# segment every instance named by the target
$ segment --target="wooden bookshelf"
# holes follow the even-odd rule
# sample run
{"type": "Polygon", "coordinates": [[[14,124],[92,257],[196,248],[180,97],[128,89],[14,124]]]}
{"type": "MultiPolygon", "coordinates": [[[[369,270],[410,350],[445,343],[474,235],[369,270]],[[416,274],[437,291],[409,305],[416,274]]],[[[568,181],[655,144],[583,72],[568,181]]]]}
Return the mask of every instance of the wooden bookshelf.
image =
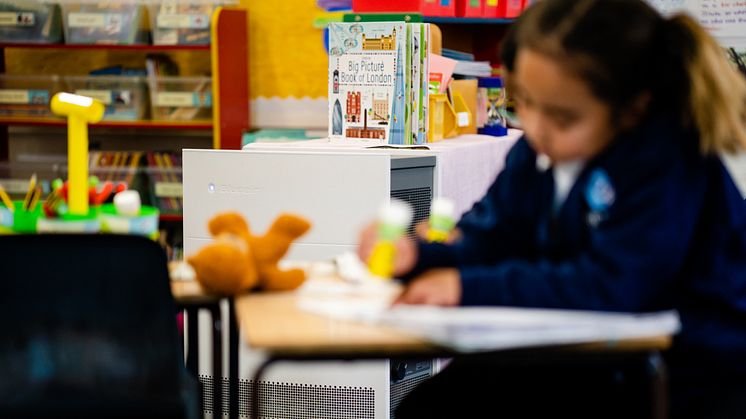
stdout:
{"type": "MultiPolygon", "coordinates": [[[[113,129],[119,128],[140,129],[179,130],[212,130],[213,126],[212,121],[104,121],[99,123],[88,125],[92,129],[106,128],[113,129]]],[[[59,127],[63,128],[67,126],[66,121],[62,119],[42,118],[16,118],[10,117],[0,118],[0,125],[11,126],[30,126],[53,127],[59,127]]]]}
{"type": "MultiPolygon", "coordinates": [[[[212,121],[126,121],[107,121],[91,126],[92,130],[105,128],[114,129],[194,130],[203,131],[211,131],[214,139],[213,147],[225,149],[241,149],[243,132],[249,129],[248,19],[246,10],[237,7],[218,7],[212,17],[211,36],[211,45],[164,45],[48,44],[0,42],[0,73],[5,70],[5,51],[12,49],[28,49],[69,50],[70,54],[85,53],[85,50],[147,52],[209,51],[212,70],[212,86],[213,116],[212,121]]],[[[0,117],[0,161],[7,161],[9,156],[8,126],[65,127],[65,120],[50,118],[16,117],[0,117]]]]}
{"type": "Polygon", "coordinates": [[[120,45],[98,44],[54,44],[32,43],[0,43],[0,48],[37,49],[75,50],[82,50],[133,51],[155,52],[164,51],[211,51],[211,45],[120,45]]]}

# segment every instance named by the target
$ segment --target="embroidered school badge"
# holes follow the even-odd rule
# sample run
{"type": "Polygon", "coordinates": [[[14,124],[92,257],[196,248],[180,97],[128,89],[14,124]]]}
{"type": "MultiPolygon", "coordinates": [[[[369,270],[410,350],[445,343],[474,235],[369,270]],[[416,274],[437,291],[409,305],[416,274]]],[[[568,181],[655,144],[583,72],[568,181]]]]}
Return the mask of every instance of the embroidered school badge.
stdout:
{"type": "Polygon", "coordinates": [[[596,169],[591,173],[590,178],[585,190],[585,197],[588,205],[591,211],[587,216],[587,221],[590,226],[595,227],[606,218],[608,209],[612,206],[616,198],[615,190],[607,173],[602,169],[596,169]]]}

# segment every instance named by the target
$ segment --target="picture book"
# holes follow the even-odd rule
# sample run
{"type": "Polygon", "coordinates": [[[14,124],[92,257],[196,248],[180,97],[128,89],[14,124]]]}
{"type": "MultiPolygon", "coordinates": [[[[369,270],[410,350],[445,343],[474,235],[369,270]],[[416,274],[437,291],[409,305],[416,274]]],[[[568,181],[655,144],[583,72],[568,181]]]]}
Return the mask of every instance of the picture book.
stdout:
{"type": "Polygon", "coordinates": [[[359,23],[330,23],[329,28],[329,135],[332,142],[345,142],[356,141],[375,144],[405,144],[407,91],[405,78],[407,29],[404,22],[363,22],[359,23]]]}

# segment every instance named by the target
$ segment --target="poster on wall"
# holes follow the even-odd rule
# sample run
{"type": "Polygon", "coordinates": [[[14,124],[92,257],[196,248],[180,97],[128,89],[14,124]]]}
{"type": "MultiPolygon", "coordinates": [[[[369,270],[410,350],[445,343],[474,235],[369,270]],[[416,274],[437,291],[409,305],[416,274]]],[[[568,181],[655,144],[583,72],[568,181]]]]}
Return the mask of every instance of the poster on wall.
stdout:
{"type": "Polygon", "coordinates": [[[715,36],[719,38],[746,37],[746,2],[733,0],[699,0],[699,4],[698,17],[701,24],[705,27],[715,36]]]}
{"type": "Polygon", "coordinates": [[[746,46],[746,1],[740,0],[645,0],[667,17],[682,12],[690,14],[726,47],[736,44],[746,46]]]}

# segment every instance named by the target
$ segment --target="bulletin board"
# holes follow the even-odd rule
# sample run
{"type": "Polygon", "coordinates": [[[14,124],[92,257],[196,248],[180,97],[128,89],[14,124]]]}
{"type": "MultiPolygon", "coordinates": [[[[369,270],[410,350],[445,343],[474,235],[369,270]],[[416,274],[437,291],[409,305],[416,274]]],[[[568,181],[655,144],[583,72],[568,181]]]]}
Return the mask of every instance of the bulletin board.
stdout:
{"type": "Polygon", "coordinates": [[[327,121],[327,70],[328,62],[323,40],[323,30],[313,26],[314,20],[325,11],[317,6],[315,0],[274,1],[266,0],[242,0],[240,4],[248,9],[249,19],[249,64],[252,126],[259,128],[325,128],[327,121]]]}
{"type": "Polygon", "coordinates": [[[737,47],[742,49],[746,48],[746,1],[740,0],[647,0],[663,13],[668,15],[682,11],[690,14],[702,24],[725,47],[737,47]]]}
{"type": "Polygon", "coordinates": [[[250,87],[252,98],[261,97],[325,97],[327,90],[327,57],[324,48],[322,30],[313,27],[314,16],[323,12],[313,0],[275,1],[260,0],[243,0],[242,4],[249,10],[249,66],[251,78],[250,87]]]}

